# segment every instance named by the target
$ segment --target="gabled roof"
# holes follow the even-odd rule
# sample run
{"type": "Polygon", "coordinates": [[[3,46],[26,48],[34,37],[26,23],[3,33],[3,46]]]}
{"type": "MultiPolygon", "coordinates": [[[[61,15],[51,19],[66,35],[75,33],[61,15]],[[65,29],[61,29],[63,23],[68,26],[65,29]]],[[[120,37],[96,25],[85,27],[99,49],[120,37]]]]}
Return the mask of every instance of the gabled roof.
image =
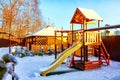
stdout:
{"type": "MultiPolygon", "coordinates": [[[[58,29],[50,25],[47,26],[34,32],[26,36],[26,37],[37,36],[55,36],[55,31],[57,30],[61,30],[59,29],[58,29]]],[[[67,36],[67,34],[65,33],[63,33],[63,36],[67,36]]],[[[57,36],[61,36],[61,33],[58,33],[57,36]]]]}
{"type": "Polygon", "coordinates": [[[36,31],[36,32],[31,33],[31,34],[26,36],[26,37],[35,36],[54,36],[55,35],[54,31],[58,29],[54,27],[49,25],[41,29],[36,31]]]}
{"type": "Polygon", "coordinates": [[[97,14],[94,10],[90,9],[82,8],[77,8],[72,18],[71,23],[83,24],[83,20],[86,20],[88,23],[88,21],[97,20],[103,20],[103,18],[97,14]]]}

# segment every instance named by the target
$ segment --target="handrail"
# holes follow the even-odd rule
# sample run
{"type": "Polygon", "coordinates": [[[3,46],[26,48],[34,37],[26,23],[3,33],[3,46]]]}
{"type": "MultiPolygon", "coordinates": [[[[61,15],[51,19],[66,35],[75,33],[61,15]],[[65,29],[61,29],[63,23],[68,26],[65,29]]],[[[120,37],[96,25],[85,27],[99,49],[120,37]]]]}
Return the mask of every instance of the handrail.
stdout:
{"type": "Polygon", "coordinates": [[[111,29],[120,28],[120,23],[119,25],[115,25],[104,27],[106,26],[103,27],[90,29],[85,30],[85,32],[88,31],[96,31],[100,30],[111,29]]]}
{"type": "Polygon", "coordinates": [[[103,42],[101,42],[102,45],[104,50],[105,50],[105,53],[107,53],[107,56],[110,56],[106,48],[105,48],[105,44],[104,46],[103,42]]]}
{"type": "Polygon", "coordinates": [[[108,61],[108,66],[110,62],[110,55],[106,49],[104,44],[103,43],[102,41],[101,43],[103,48],[108,58],[107,57],[108,61]]]}

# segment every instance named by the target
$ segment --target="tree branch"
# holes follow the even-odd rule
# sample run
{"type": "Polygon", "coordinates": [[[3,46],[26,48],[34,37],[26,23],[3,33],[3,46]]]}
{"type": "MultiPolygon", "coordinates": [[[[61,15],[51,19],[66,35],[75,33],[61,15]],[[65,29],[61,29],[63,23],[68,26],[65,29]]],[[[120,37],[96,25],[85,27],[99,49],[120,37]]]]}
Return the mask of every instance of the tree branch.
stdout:
{"type": "Polygon", "coordinates": [[[4,7],[4,4],[0,1],[0,4],[3,10],[4,7]]]}
{"type": "Polygon", "coordinates": [[[1,11],[4,9],[0,8],[1,11]]]}
{"type": "Polygon", "coordinates": [[[10,7],[12,5],[12,1],[10,0],[9,0],[10,2],[10,7]]]}
{"type": "Polygon", "coordinates": [[[10,7],[11,11],[19,0],[15,0],[13,4],[12,6],[11,4],[11,9],[10,7]]]}

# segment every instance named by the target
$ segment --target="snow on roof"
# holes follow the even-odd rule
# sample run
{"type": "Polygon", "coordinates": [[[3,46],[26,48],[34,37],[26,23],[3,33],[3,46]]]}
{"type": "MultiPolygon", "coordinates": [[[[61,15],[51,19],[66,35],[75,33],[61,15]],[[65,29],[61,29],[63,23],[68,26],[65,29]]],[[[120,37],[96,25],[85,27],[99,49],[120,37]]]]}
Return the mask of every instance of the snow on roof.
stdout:
{"type": "Polygon", "coordinates": [[[41,35],[42,36],[54,36],[54,32],[56,29],[57,28],[50,26],[48,26],[42,29],[42,30],[37,32],[34,34],[32,35],[36,36],[40,35],[39,36],[41,35]]]}
{"type": "Polygon", "coordinates": [[[102,17],[98,15],[95,11],[91,9],[81,8],[77,8],[72,18],[70,23],[72,23],[83,24],[85,19],[87,22],[94,20],[101,20],[102,22],[103,18],[102,17]]]}
{"type": "MultiPolygon", "coordinates": [[[[26,37],[35,36],[55,36],[55,30],[60,30],[50,25],[49,25],[45,27],[36,31],[37,32],[34,32],[26,36],[26,37]]],[[[60,33],[59,35],[61,35],[60,33]]],[[[66,35],[65,33],[64,35],[66,35]]]]}
{"type": "Polygon", "coordinates": [[[94,10],[90,9],[82,8],[78,8],[83,14],[86,18],[90,19],[103,20],[103,18],[98,15],[94,10]]]}
{"type": "Polygon", "coordinates": [[[49,25],[41,29],[36,31],[36,32],[31,33],[31,34],[26,36],[26,37],[35,36],[54,36],[55,35],[54,31],[58,29],[54,27],[49,25]]]}

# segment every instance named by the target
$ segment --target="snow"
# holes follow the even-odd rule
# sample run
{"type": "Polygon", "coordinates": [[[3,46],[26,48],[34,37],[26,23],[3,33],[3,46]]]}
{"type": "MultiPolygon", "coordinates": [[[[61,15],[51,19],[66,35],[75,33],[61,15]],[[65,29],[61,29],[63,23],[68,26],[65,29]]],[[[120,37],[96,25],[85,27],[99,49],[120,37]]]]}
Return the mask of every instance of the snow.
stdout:
{"type": "MultiPolygon", "coordinates": [[[[18,62],[18,63],[15,67],[15,73],[19,76],[19,80],[62,80],[60,79],[65,80],[120,80],[120,62],[112,61],[111,59],[111,63],[110,66],[102,66],[101,68],[97,69],[90,70],[84,71],[79,70],[74,68],[69,68],[64,64],[63,64],[53,72],[61,72],[66,71],[65,73],[59,74],[55,74],[47,76],[40,76],[40,73],[42,69],[49,66],[50,64],[54,59],[54,55],[49,56],[45,55],[43,56],[37,56],[29,57],[29,56],[21,58],[16,57],[16,58],[18,62]]],[[[8,53],[8,48],[0,48],[0,59],[4,54],[8,53]]],[[[7,77],[7,80],[11,80],[11,76],[9,74],[7,77]]]]}

